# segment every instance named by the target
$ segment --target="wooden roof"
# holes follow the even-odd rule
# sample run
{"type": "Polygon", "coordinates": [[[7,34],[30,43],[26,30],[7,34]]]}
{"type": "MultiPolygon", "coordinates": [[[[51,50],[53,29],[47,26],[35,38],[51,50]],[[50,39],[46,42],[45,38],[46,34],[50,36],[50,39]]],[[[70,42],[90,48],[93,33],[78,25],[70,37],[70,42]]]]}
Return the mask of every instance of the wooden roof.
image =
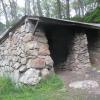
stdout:
{"type": "Polygon", "coordinates": [[[58,19],[50,18],[44,17],[32,16],[34,17],[30,16],[29,19],[34,20],[37,18],[37,21],[38,19],[40,23],[47,24],[52,24],[59,25],[63,26],[61,25],[66,26],[76,26],[84,28],[96,29],[100,30],[100,26],[96,24],[91,23],[87,23],[75,21],[68,20],[58,19]]]}
{"type": "Polygon", "coordinates": [[[70,26],[77,26],[83,28],[83,29],[88,28],[89,29],[100,30],[100,25],[97,25],[92,23],[88,23],[73,21],[69,20],[57,19],[44,17],[34,16],[23,16],[18,22],[4,32],[0,38],[0,43],[4,41],[9,35],[9,32],[11,32],[15,30],[16,28],[25,23],[25,19],[26,19],[30,20],[34,22],[38,21],[40,23],[38,24],[47,25],[54,25],[67,26],[65,27],[70,26]]]}

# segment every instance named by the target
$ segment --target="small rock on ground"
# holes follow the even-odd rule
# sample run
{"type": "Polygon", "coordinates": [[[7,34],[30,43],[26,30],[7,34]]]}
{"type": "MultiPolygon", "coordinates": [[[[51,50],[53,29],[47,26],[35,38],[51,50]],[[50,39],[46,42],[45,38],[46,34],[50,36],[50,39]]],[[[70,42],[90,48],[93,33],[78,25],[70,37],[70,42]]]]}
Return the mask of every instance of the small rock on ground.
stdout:
{"type": "Polygon", "coordinates": [[[93,80],[83,80],[81,81],[76,81],[69,84],[69,87],[73,88],[86,89],[98,88],[99,86],[98,82],[97,82],[93,80]]]}

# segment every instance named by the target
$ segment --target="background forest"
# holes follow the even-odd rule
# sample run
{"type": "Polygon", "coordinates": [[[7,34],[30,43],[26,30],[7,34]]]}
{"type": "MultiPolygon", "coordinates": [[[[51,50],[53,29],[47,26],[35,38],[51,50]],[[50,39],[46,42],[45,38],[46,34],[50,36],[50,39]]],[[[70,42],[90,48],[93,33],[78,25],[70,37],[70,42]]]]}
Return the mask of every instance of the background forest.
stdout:
{"type": "Polygon", "coordinates": [[[27,15],[43,16],[53,18],[67,19],[74,20],[89,22],[94,22],[99,23],[100,21],[100,0],[0,0],[0,31],[1,33],[7,28],[17,22],[22,16],[27,15]],[[22,3],[22,7],[21,5],[22,3]]]}

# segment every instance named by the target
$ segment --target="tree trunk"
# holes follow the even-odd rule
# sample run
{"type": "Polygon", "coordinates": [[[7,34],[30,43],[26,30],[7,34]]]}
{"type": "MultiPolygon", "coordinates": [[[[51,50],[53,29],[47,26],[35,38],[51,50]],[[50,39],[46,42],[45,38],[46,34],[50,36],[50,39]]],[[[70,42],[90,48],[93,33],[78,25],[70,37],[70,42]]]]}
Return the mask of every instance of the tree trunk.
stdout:
{"type": "Polygon", "coordinates": [[[100,8],[100,0],[96,0],[98,8],[99,6],[100,8]]]}
{"type": "Polygon", "coordinates": [[[67,19],[70,19],[70,13],[69,4],[69,0],[66,0],[66,11],[67,19]]]}
{"type": "Polygon", "coordinates": [[[58,14],[58,18],[62,19],[60,18],[62,18],[61,11],[61,4],[60,0],[57,0],[57,6],[58,14]]]}
{"type": "Polygon", "coordinates": [[[46,12],[46,14],[45,12],[46,17],[50,17],[50,8],[47,0],[44,0],[44,8],[46,12]]]}
{"type": "Polygon", "coordinates": [[[30,0],[25,0],[25,15],[31,15],[30,2],[30,0]]]}
{"type": "Polygon", "coordinates": [[[17,0],[16,2],[13,0],[9,0],[11,11],[12,20],[15,22],[16,22],[18,18],[17,17],[17,0]]]}
{"type": "Polygon", "coordinates": [[[37,0],[37,5],[39,16],[43,16],[42,11],[40,4],[40,0],[37,0]]]}
{"type": "Polygon", "coordinates": [[[2,5],[4,12],[6,23],[6,27],[10,26],[9,25],[9,23],[6,10],[5,8],[5,4],[4,4],[3,0],[1,0],[2,5]]]}
{"type": "Polygon", "coordinates": [[[83,4],[81,0],[78,0],[79,8],[81,9],[82,15],[83,17],[84,13],[84,9],[83,4]]]}
{"type": "Polygon", "coordinates": [[[33,10],[34,14],[32,15],[36,16],[37,15],[35,2],[36,1],[32,0],[33,10]]]}

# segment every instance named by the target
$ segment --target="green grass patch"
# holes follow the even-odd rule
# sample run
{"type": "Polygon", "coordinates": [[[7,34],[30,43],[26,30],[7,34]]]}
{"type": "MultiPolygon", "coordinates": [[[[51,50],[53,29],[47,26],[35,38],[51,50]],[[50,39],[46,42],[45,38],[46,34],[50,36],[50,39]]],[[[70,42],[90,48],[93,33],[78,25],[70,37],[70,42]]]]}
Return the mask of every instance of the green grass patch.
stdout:
{"type": "Polygon", "coordinates": [[[5,77],[0,77],[0,100],[58,100],[57,99],[60,100],[57,95],[58,93],[58,95],[60,94],[56,91],[58,91],[63,88],[63,83],[58,76],[54,74],[55,75],[49,76],[47,80],[42,80],[38,85],[34,86],[23,85],[23,86],[16,87],[13,82],[9,79],[5,77]],[[58,98],[56,99],[52,99],[54,98],[58,98]],[[57,97],[55,97],[56,95],[57,97]]]}
{"type": "MultiPolygon", "coordinates": [[[[70,91],[66,88],[64,88],[64,85],[62,81],[58,76],[54,74],[54,75],[49,76],[47,80],[43,80],[38,84],[34,86],[23,85],[23,86],[16,87],[14,83],[9,79],[5,77],[0,77],[0,100],[86,100],[86,95],[83,95],[83,92],[79,91],[77,92],[73,92],[75,91],[69,92],[70,91]]],[[[95,100],[94,98],[93,100],[95,100]]]]}

